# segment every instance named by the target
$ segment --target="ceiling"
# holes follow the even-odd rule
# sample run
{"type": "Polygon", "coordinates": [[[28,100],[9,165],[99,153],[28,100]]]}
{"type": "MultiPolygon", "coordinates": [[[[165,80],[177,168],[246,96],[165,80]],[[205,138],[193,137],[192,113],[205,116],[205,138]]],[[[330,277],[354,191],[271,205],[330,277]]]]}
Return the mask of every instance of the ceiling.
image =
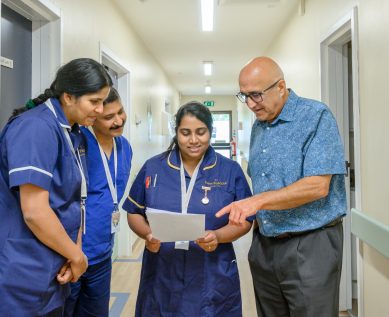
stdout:
{"type": "Polygon", "coordinates": [[[214,19],[214,32],[201,32],[201,15],[200,0],[114,0],[119,8],[128,19],[129,23],[164,70],[170,80],[182,95],[203,95],[205,86],[208,81],[212,88],[211,95],[232,95],[238,91],[237,77],[242,66],[252,58],[264,54],[271,41],[283,30],[290,16],[295,14],[299,9],[300,0],[215,0],[214,19]],[[214,71],[212,76],[204,76],[202,61],[214,61],[214,71]]]}

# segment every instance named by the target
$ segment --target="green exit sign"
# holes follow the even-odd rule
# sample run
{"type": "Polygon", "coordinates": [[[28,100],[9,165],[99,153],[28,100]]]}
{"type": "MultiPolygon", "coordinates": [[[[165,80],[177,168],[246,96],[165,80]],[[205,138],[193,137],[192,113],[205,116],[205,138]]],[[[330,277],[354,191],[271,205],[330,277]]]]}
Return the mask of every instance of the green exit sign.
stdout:
{"type": "Polygon", "coordinates": [[[203,104],[208,107],[213,107],[214,105],[214,101],[204,101],[203,104]]]}

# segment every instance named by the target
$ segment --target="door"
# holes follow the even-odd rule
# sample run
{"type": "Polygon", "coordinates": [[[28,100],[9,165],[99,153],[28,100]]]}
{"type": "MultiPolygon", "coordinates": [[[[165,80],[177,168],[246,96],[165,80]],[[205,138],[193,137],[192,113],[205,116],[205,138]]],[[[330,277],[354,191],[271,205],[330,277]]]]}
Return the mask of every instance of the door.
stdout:
{"type": "Polygon", "coordinates": [[[226,157],[231,158],[231,146],[230,142],[232,138],[232,111],[212,111],[213,125],[213,129],[211,137],[211,143],[215,151],[226,157]]]}
{"type": "MultiPolygon", "coordinates": [[[[117,72],[116,72],[108,66],[104,64],[103,64],[104,66],[111,78],[113,83],[113,87],[117,90],[118,90],[118,76],[117,72]]],[[[112,261],[114,261],[118,256],[118,236],[116,233],[114,240],[114,244],[112,256],[112,261]]]]}
{"type": "MultiPolygon", "coordinates": [[[[124,128],[123,135],[126,138],[130,141],[130,122],[129,118],[131,118],[130,105],[130,85],[129,87],[130,79],[130,71],[123,61],[119,58],[109,49],[100,43],[100,61],[107,69],[113,81],[114,87],[118,90],[122,104],[126,111],[128,120],[124,128]]],[[[119,233],[115,235],[115,240],[112,258],[113,261],[119,256],[130,256],[132,253],[132,248],[133,244],[136,239],[136,235],[132,233],[127,225],[126,213],[121,210],[120,229],[119,233]]],[[[130,182],[128,182],[122,199],[119,204],[120,210],[124,200],[127,196],[130,188],[130,182]]]]}
{"type": "Polygon", "coordinates": [[[32,22],[9,8],[3,4],[1,6],[1,53],[2,61],[1,72],[0,117],[0,129],[3,127],[12,113],[13,109],[23,106],[31,97],[32,60],[32,22]]]}
{"type": "Polygon", "coordinates": [[[335,25],[321,43],[321,84],[322,100],[330,107],[336,118],[344,146],[345,162],[347,169],[346,181],[347,201],[347,215],[343,221],[344,235],[342,273],[340,285],[339,300],[340,311],[349,310],[356,316],[356,307],[364,298],[357,298],[360,291],[356,272],[359,268],[360,262],[355,240],[351,233],[351,221],[350,208],[360,208],[361,202],[360,156],[359,113],[358,68],[357,47],[358,36],[356,30],[356,8],[335,25]]]}

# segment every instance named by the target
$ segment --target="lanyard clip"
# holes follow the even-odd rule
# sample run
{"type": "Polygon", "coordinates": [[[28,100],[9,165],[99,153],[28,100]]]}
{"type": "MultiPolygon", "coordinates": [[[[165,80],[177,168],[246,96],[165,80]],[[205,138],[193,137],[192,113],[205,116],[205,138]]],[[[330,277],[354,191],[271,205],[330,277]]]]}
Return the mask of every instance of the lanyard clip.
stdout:
{"type": "Polygon", "coordinates": [[[86,197],[81,197],[80,207],[81,211],[81,225],[83,233],[84,234],[86,234],[86,197]]]}

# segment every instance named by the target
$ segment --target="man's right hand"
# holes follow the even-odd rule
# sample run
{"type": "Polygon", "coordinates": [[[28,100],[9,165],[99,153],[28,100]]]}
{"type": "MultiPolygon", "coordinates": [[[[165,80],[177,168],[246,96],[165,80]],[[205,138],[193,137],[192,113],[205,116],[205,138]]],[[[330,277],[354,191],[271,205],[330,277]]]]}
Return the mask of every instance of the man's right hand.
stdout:
{"type": "Polygon", "coordinates": [[[221,217],[224,215],[229,213],[229,219],[230,223],[235,225],[239,225],[243,224],[246,220],[246,218],[256,214],[257,212],[254,199],[255,199],[255,196],[247,198],[237,201],[233,202],[226,206],[216,213],[216,217],[221,217]]]}

